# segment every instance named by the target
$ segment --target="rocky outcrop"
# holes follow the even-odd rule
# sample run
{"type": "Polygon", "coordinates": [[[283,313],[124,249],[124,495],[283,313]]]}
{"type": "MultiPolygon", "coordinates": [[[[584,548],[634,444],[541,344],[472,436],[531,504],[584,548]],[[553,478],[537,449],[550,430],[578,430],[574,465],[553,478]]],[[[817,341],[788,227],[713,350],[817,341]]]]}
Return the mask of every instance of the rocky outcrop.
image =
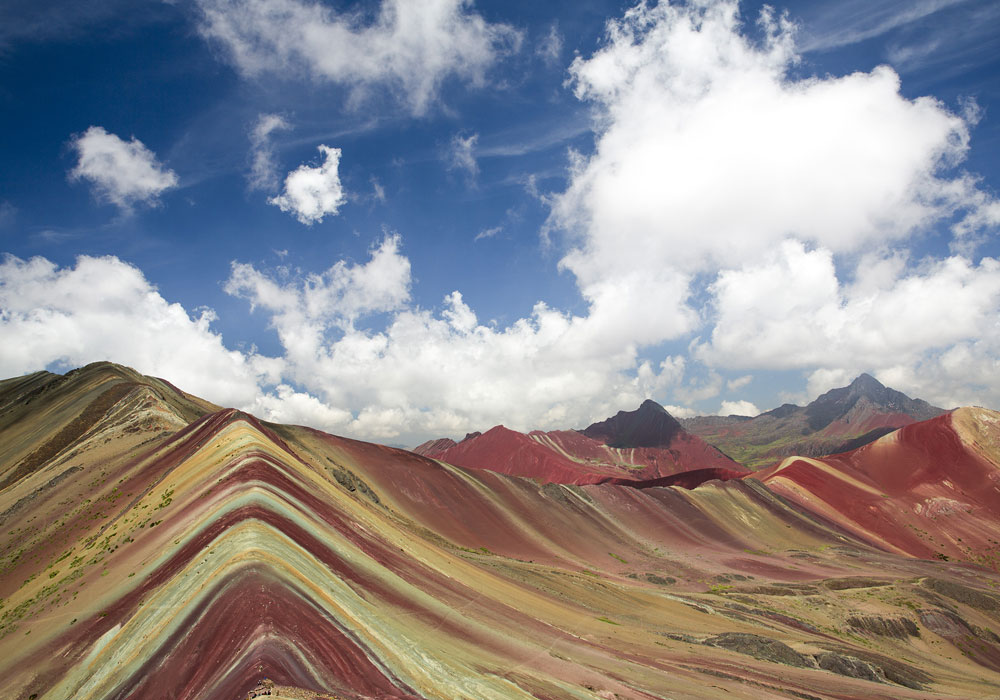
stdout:
{"type": "Polygon", "coordinates": [[[910,637],[917,637],[921,634],[916,623],[908,618],[889,618],[872,615],[852,616],[847,621],[848,626],[859,632],[904,640],[910,637]]]}
{"type": "Polygon", "coordinates": [[[814,666],[811,658],[797,652],[785,643],[764,636],[748,633],[727,632],[707,639],[702,643],[709,645],[748,655],[758,659],[802,668],[814,666]]]}

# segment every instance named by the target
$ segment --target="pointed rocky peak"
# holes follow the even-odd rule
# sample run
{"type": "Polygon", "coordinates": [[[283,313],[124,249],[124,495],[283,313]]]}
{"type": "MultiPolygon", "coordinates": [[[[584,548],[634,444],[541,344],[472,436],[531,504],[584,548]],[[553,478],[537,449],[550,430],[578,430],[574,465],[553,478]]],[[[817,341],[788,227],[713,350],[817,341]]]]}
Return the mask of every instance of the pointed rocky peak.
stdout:
{"type": "Polygon", "coordinates": [[[845,390],[848,398],[856,400],[865,399],[877,407],[895,408],[905,402],[911,400],[906,395],[887,387],[866,372],[856,378],[845,390]]]}
{"type": "Polygon", "coordinates": [[[866,373],[863,373],[852,381],[848,388],[854,392],[869,396],[878,395],[885,392],[887,388],[875,378],[866,373]]]}
{"type": "Polygon", "coordinates": [[[809,427],[813,430],[820,430],[836,420],[840,419],[861,402],[867,402],[874,411],[889,413],[904,413],[918,420],[924,420],[943,413],[943,409],[935,407],[920,399],[912,399],[903,393],[887,387],[867,373],[862,373],[848,386],[830,390],[808,405],[805,410],[809,427]]]}
{"type": "Polygon", "coordinates": [[[662,414],[669,415],[665,408],[652,399],[645,399],[640,405],[636,412],[640,415],[649,415],[662,414]]]}
{"type": "Polygon", "coordinates": [[[634,411],[621,411],[614,416],[603,421],[593,424],[581,432],[585,435],[613,447],[625,448],[638,447],[668,447],[678,434],[684,432],[682,426],[660,405],[654,401],[647,399],[634,411]]]}

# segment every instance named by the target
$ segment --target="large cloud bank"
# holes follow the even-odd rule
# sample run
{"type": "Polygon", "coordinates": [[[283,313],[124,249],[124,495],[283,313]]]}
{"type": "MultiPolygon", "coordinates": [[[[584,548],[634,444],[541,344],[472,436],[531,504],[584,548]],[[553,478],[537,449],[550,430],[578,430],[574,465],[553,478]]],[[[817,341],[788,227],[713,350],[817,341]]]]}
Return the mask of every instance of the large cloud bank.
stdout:
{"type": "Polygon", "coordinates": [[[551,227],[565,229],[571,250],[560,263],[575,274],[585,295],[613,280],[643,279],[643,293],[664,302],[645,337],[633,326],[636,339],[672,338],[696,312],[703,322],[694,355],[711,366],[734,369],[801,369],[809,371],[812,395],[868,369],[904,388],[949,405],[984,397],[984,383],[997,368],[998,267],[995,260],[973,258],[977,239],[1000,223],[996,199],[979,189],[975,177],[957,169],[967,154],[976,109],[956,113],[930,96],[911,100],[901,95],[899,77],[887,66],[840,77],[791,77],[797,62],[792,25],[766,11],[758,20],[756,41],[749,39],[734,1],[638,7],[608,25],[607,44],[590,58],[577,57],[570,69],[577,97],[593,103],[598,139],[592,156],[575,156],[570,186],[552,199],[551,227]],[[908,247],[914,240],[935,236],[961,256],[912,260],[908,247]],[[708,305],[693,309],[685,294],[656,294],[659,286],[679,283],[689,292],[707,294],[708,305]],[[691,287],[695,275],[708,284],[691,287]]]}
{"type": "MultiPolygon", "coordinates": [[[[1000,406],[1000,321],[1000,262],[975,255],[976,243],[1000,224],[1000,204],[960,167],[968,151],[976,110],[954,111],[929,96],[911,100],[901,94],[899,77],[887,66],[845,76],[797,77],[794,29],[785,20],[764,13],[755,30],[742,25],[734,2],[716,1],[683,5],[638,5],[610,24],[602,49],[571,64],[572,89],[594,108],[595,149],[590,154],[572,154],[568,187],[550,195],[549,235],[564,248],[559,266],[573,274],[586,307],[573,314],[538,302],[528,316],[503,327],[482,322],[456,289],[435,309],[422,308],[412,300],[413,275],[400,235],[382,237],[365,261],[339,261],[323,271],[276,273],[237,260],[224,288],[266,317],[281,343],[279,357],[233,350],[211,329],[212,312],[190,313],[164,299],[139,271],[114,258],[79,258],[75,267],[59,269],[48,261],[8,259],[0,268],[0,330],[9,341],[0,351],[0,374],[7,376],[48,363],[75,364],[105,356],[172,379],[186,389],[276,420],[307,423],[333,431],[395,442],[484,428],[501,422],[518,429],[580,426],[652,396],[670,404],[707,400],[723,391],[722,370],[741,375],[729,388],[737,392],[759,370],[797,370],[807,375],[812,396],[868,370],[896,388],[946,406],[978,402],[1000,406]],[[667,341],[690,346],[687,356],[656,351],[667,341]]],[[[329,10],[294,0],[202,0],[206,32],[222,41],[240,69],[251,74],[285,63],[360,87],[382,80],[402,91],[414,111],[424,111],[443,77],[453,73],[475,80],[496,53],[498,37],[508,31],[487,25],[460,2],[434,2],[418,33],[371,66],[345,67],[332,36],[375,44],[402,31],[411,4],[386,0],[375,24],[361,28],[329,10]],[[429,40],[457,22],[460,46],[438,55],[429,40]],[[417,63],[434,69],[418,81],[407,72],[417,63]]],[[[286,182],[287,207],[306,223],[336,212],[336,205],[292,196],[286,182]]],[[[733,395],[718,410],[754,414],[758,407],[733,395]]]]}
{"type": "Polygon", "coordinates": [[[6,340],[0,344],[0,375],[10,377],[51,365],[70,368],[107,358],[168,379],[188,391],[226,405],[249,406],[258,395],[258,383],[268,380],[269,364],[265,359],[226,349],[220,336],[209,328],[215,314],[208,309],[192,316],[178,304],[167,302],[138,269],[114,257],[80,257],[73,268],[60,268],[44,258],[20,259],[8,255],[0,265],[0,333],[6,340]]]}

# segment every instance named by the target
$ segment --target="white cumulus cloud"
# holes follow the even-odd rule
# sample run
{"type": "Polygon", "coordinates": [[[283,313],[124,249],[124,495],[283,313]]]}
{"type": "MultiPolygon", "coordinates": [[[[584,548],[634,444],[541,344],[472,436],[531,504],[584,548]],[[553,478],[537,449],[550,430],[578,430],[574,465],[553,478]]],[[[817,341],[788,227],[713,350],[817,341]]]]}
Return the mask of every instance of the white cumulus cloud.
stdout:
{"type": "Polygon", "coordinates": [[[530,315],[502,328],[483,324],[458,291],[447,295],[439,312],[415,307],[410,300],[411,270],[398,236],[388,236],[372,250],[369,261],[350,265],[341,261],[321,275],[280,278],[236,262],[225,290],[250,301],[254,308],[267,313],[284,349],[285,377],[301,389],[272,395],[260,406],[272,420],[283,420],[313,411],[311,422],[336,431],[382,439],[424,439],[427,435],[456,434],[501,423],[520,428],[581,426],[661,392],[683,374],[683,361],[672,357],[656,366],[637,360],[635,346],[614,337],[621,319],[609,311],[596,310],[586,317],[570,315],[538,302],[530,315]],[[372,330],[369,316],[388,313],[383,330],[372,330]],[[347,410],[340,423],[324,407],[347,410]]]}
{"type": "Polygon", "coordinates": [[[689,268],[733,265],[769,249],[789,235],[842,253],[887,240],[900,240],[961,210],[981,208],[976,191],[941,173],[966,155],[969,138],[968,122],[933,98],[907,99],[900,94],[899,78],[888,66],[840,77],[792,79],[785,73],[795,60],[792,28],[766,16],[767,41],[757,46],[741,34],[736,2],[717,1],[684,5],[637,6],[609,26],[609,44],[589,59],[577,58],[571,67],[576,94],[600,110],[599,139],[594,155],[577,159],[570,187],[554,199],[552,221],[578,235],[581,245],[565,264],[580,276],[594,276],[596,266],[629,269],[648,260],[689,268]]]}
{"type": "Polygon", "coordinates": [[[709,339],[695,346],[696,355],[712,365],[736,368],[802,369],[810,373],[810,395],[843,385],[862,371],[871,371],[897,389],[950,406],[980,400],[1000,401],[1000,394],[988,380],[1000,366],[1000,261],[986,257],[975,263],[961,256],[924,260],[909,268],[899,255],[863,255],[855,269],[855,278],[850,284],[838,280],[832,252],[823,248],[809,250],[801,242],[787,241],[760,261],[721,273],[711,289],[718,315],[709,339]]]}
{"type": "Polygon", "coordinates": [[[293,214],[302,224],[309,225],[321,222],[326,215],[336,215],[340,207],[346,200],[338,173],[341,149],[320,145],[318,149],[325,159],[318,166],[301,165],[285,177],[283,193],[269,199],[269,203],[279,207],[283,211],[293,214]]]}
{"type": "Polygon", "coordinates": [[[486,70],[502,55],[519,47],[521,34],[508,25],[488,23],[478,14],[469,10],[468,0],[383,0],[372,18],[360,11],[338,11],[320,2],[305,0],[196,0],[201,12],[201,34],[220,44],[235,67],[246,75],[303,73],[315,79],[349,86],[358,98],[376,86],[397,93],[415,114],[426,113],[444,80],[452,76],[476,85],[483,85],[486,70]]]}
{"type": "MultiPolygon", "coordinates": [[[[694,356],[710,369],[796,368],[806,373],[877,371],[906,380],[900,389],[915,389],[920,371],[934,377],[950,366],[953,394],[969,398],[996,395],[974,376],[1000,353],[988,338],[995,328],[994,261],[972,257],[978,243],[998,226],[996,198],[959,167],[968,153],[977,111],[962,104],[954,111],[932,97],[905,98],[898,75],[886,65],[841,76],[798,76],[789,70],[798,64],[794,25],[766,9],[758,19],[761,39],[749,39],[735,0],[708,0],[683,4],[639,4],[608,24],[606,44],[589,57],[579,55],[569,69],[575,95],[593,106],[596,144],[591,154],[571,153],[569,186],[550,197],[549,231],[563,231],[568,249],[559,265],[573,273],[594,314],[603,306],[625,311],[618,335],[644,347],[699,332],[694,356]],[[923,260],[908,251],[931,235],[945,240],[955,257],[923,260]],[[967,374],[958,371],[962,348],[973,361],[967,374]],[[644,316],[627,313],[633,304],[646,311],[644,316]]],[[[697,390],[681,385],[672,395],[682,401],[703,399],[719,381],[697,390]]]]}
{"type": "Polygon", "coordinates": [[[751,402],[745,400],[729,401],[722,401],[718,416],[728,416],[732,415],[753,417],[759,415],[761,411],[751,402]]]}
{"type": "Polygon", "coordinates": [[[161,165],[153,153],[140,141],[133,136],[130,141],[126,141],[98,126],[91,126],[85,132],[74,137],[69,144],[77,152],[78,162],[69,174],[72,180],[88,180],[98,199],[112,203],[124,211],[130,211],[135,204],[156,205],[161,193],[176,186],[178,181],[177,174],[161,165]]]}
{"type": "Polygon", "coordinates": [[[259,394],[258,382],[277,378],[282,361],[226,349],[221,336],[210,328],[215,315],[208,309],[192,316],[178,304],[166,301],[138,269],[114,257],[79,257],[73,267],[61,268],[41,256],[26,260],[7,255],[0,264],[0,333],[6,341],[0,344],[0,376],[9,377],[55,365],[70,368],[104,359],[124,364],[148,374],[164,377],[184,389],[223,405],[250,406],[259,394]]]}

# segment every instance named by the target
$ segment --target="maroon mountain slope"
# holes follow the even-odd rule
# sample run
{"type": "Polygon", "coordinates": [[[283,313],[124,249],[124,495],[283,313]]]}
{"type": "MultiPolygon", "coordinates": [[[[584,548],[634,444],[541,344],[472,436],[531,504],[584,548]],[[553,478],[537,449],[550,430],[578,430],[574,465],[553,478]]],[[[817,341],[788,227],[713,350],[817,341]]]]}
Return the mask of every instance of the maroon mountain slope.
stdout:
{"type": "Polygon", "coordinates": [[[753,475],[776,493],[820,515],[875,546],[921,558],[955,559],[995,567],[1000,550],[1000,412],[969,407],[907,426],[855,450],[822,458],[793,457],[753,475]]]}
{"type": "Polygon", "coordinates": [[[420,454],[463,467],[485,469],[505,474],[539,479],[543,482],[584,485],[612,481],[616,483],[645,483],[691,471],[698,471],[700,476],[678,482],[684,484],[745,473],[746,469],[686,430],[664,409],[648,399],[635,411],[623,411],[604,421],[596,423],[581,431],[571,430],[522,433],[498,426],[482,434],[473,433],[457,444],[445,439],[429,441],[414,450],[420,454]]]}

